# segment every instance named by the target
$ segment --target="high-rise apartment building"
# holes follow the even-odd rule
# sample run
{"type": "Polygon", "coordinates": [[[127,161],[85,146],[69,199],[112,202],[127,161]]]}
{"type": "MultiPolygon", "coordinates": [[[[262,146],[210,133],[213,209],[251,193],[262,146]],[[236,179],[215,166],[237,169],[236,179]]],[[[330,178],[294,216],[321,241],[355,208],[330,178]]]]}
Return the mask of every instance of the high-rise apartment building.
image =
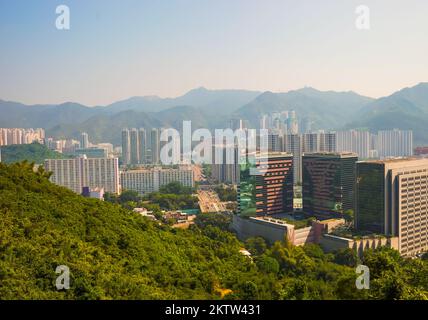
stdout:
{"type": "Polygon", "coordinates": [[[277,132],[273,131],[268,134],[268,151],[271,152],[282,152],[284,147],[284,135],[279,132],[277,132]]]}
{"type": "Polygon", "coordinates": [[[407,157],[413,155],[413,135],[412,131],[406,130],[396,130],[383,131],[379,131],[377,137],[377,146],[378,154],[380,158],[395,157],[407,157]]]}
{"type": "Polygon", "coordinates": [[[137,129],[134,128],[130,130],[130,164],[136,165],[135,164],[140,164],[139,153],[140,155],[139,138],[139,133],[137,129]]]}
{"type": "Polygon", "coordinates": [[[81,149],[85,149],[89,147],[89,137],[87,133],[86,132],[82,132],[84,133],[81,133],[80,142],[80,147],[81,149]]]}
{"type": "Polygon", "coordinates": [[[44,129],[38,128],[35,129],[31,128],[25,129],[27,128],[0,128],[0,146],[5,145],[30,144],[36,142],[42,143],[45,138],[45,133],[44,129]]]}
{"type": "Polygon", "coordinates": [[[319,133],[320,137],[320,152],[336,152],[337,150],[337,137],[336,132],[321,132],[319,133]]]}
{"type": "Polygon", "coordinates": [[[147,162],[147,140],[146,131],[144,128],[140,128],[138,131],[139,152],[139,163],[142,164],[146,164],[147,162]]]}
{"type": "Polygon", "coordinates": [[[357,195],[355,225],[357,230],[371,232],[399,238],[399,252],[405,256],[411,256],[428,250],[428,159],[416,158],[407,158],[405,159],[392,159],[361,162],[357,163],[357,195]]]}
{"type": "Polygon", "coordinates": [[[321,151],[321,147],[320,134],[316,132],[314,133],[307,133],[303,134],[303,143],[302,148],[303,153],[312,153],[321,151]]]}
{"type": "Polygon", "coordinates": [[[148,132],[143,128],[138,129],[134,128],[130,129],[122,129],[122,154],[123,164],[125,165],[134,164],[132,165],[141,164],[160,164],[161,161],[160,156],[161,147],[160,136],[160,129],[154,128],[148,132]]]}
{"type": "Polygon", "coordinates": [[[129,165],[131,162],[131,150],[130,135],[130,131],[127,129],[123,129],[122,132],[122,161],[123,165],[129,165]]]}
{"type": "Polygon", "coordinates": [[[160,152],[161,148],[160,141],[160,129],[154,127],[151,131],[150,141],[151,141],[150,147],[151,153],[151,163],[154,164],[160,164],[160,152]]]}
{"type": "Polygon", "coordinates": [[[251,154],[247,155],[247,162],[240,165],[240,182],[238,188],[238,195],[239,213],[242,215],[269,215],[286,213],[293,211],[293,155],[286,153],[270,153],[268,154],[251,154]]]}
{"type": "Polygon", "coordinates": [[[228,146],[223,144],[224,145],[213,145],[212,157],[213,163],[211,167],[211,177],[215,180],[221,183],[225,183],[236,184],[239,182],[239,176],[240,172],[239,165],[239,151],[237,146],[233,145],[228,146]]]}
{"type": "Polygon", "coordinates": [[[371,137],[369,131],[363,131],[352,130],[348,131],[338,131],[336,136],[337,152],[352,152],[357,154],[360,159],[368,159],[370,156],[370,151],[371,137]]]}
{"type": "Polygon", "coordinates": [[[284,141],[284,146],[283,151],[293,154],[293,165],[294,179],[294,183],[300,183],[302,180],[302,169],[301,165],[303,149],[303,145],[302,136],[298,134],[286,134],[284,141]]]}
{"type": "Polygon", "coordinates": [[[303,198],[303,210],[307,213],[322,218],[329,218],[338,217],[350,210],[355,211],[355,199],[356,193],[355,189],[356,179],[356,163],[358,159],[357,155],[353,153],[305,153],[302,158],[303,176],[302,192],[303,198]]]}
{"type": "Polygon", "coordinates": [[[63,186],[77,193],[82,193],[83,187],[96,188],[103,188],[107,192],[118,194],[120,192],[119,185],[119,173],[118,158],[88,158],[85,156],[84,156],[73,159],[49,159],[45,160],[45,169],[48,171],[53,173],[50,179],[52,182],[58,185],[63,186]]]}

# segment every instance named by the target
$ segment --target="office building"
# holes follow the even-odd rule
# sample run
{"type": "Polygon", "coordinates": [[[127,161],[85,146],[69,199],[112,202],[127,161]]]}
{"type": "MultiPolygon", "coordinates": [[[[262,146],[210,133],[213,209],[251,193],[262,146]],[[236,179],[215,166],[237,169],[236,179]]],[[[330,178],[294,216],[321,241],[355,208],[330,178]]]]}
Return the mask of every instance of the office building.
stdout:
{"type": "Polygon", "coordinates": [[[352,153],[307,153],[302,156],[303,178],[302,190],[303,204],[303,211],[319,218],[339,218],[345,213],[350,211],[355,212],[356,164],[358,158],[356,154],[352,153]]]}
{"type": "Polygon", "coordinates": [[[356,229],[361,232],[370,232],[385,235],[389,237],[399,237],[399,252],[405,256],[412,256],[428,250],[428,159],[420,158],[407,158],[403,159],[393,159],[359,162],[357,166],[357,198],[355,222],[356,229]]]}
{"type": "Polygon", "coordinates": [[[239,214],[245,216],[282,214],[293,211],[293,155],[286,153],[271,153],[267,154],[251,154],[247,155],[247,162],[240,164],[240,182],[238,188],[238,196],[239,214]]]}
{"type": "Polygon", "coordinates": [[[119,173],[118,158],[88,158],[84,156],[73,159],[49,159],[45,160],[45,169],[53,174],[50,178],[50,181],[58,185],[63,186],[77,193],[82,194],[83,187],[96,188],[103,188],[106,192],[118,194],[120,192],[119,185],[119,173]]]}

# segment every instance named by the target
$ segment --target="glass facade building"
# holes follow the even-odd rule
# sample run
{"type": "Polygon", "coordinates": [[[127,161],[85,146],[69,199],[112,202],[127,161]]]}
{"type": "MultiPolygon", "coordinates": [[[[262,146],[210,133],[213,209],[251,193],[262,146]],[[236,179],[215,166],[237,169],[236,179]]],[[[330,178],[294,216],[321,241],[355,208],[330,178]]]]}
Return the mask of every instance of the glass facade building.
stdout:
{"type": "Polygon", "coordinates": [[[270,153],[266,155],[249,155],[244,163],[240,164],[240,182],[238,192],[239,214],[248,216],[261,215],[269,215],[280,214],[293,211],[293,156],[287,153],[270,153]]]}
{"type": "Polygon", "coordinates": [[[368,231],[376,233],[383,233],[385,228],[385,220],[384,216],[385,210],[385,184],[384,173],[385,171],[384,164],[380,163],[360,162],[357,167],[357,204],[355,222],[356,227],[360,230],[368,231]]]}
{"type": "Polygon", "coordinates": [[[304,154],[302,159],[303,169],[303,182],[302,186],[303,208],[304,212],[322,218],[338,217],[350,210],[355,211],[355,207],[356,163],[358,159],[357,155],[353,153],[311,153],[309,154],[304,154]]]}

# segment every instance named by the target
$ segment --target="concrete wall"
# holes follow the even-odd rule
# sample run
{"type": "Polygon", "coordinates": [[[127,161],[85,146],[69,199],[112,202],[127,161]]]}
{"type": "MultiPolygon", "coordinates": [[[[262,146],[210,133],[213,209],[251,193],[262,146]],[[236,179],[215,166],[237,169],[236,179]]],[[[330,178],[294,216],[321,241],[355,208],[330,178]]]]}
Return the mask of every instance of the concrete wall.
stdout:
{"type": "Polygon", "coordinates": [[[327,234],[324,234],[321,238],[320,243],[321,247],[327,252],[337,251],[336,250],[348,248],[356,250],[359,256],[361,257],[364,251],[368,249],[375,249],[384,246],[390,247],[398,250],[398,237],[388,238],[381,238],[359,239],[349,239],[327,234]]]}
{"type": "Polygon", "coordinates": [[[233,217],[232,229],[236,232],[239,239],[241,240],[245,240],[251,237],[262,237],[270,243],[272,244],[277,241],[283,241],[287,235],[288,225],[278,225],[269,222],[253,218],[246,219],[235,215],[233,217]]]}
{"type": "Polygon", "coordinates": [[[275,219],[266,218],[267,220],[260,218],[253,217],[249,218],[242,218],[234,214],[233,218],[232,229],[236,232],[240,240],[245,240],[251,237],[262,237],[272,244],[277,241],[284,241],[285,237],[287,236],[291,243],[297,246],[309,243],[318,243],[325,227],[325,224],[314,221],[310,227],[295,229],[294,225],[291,225],[279,220],[275,219]]]}

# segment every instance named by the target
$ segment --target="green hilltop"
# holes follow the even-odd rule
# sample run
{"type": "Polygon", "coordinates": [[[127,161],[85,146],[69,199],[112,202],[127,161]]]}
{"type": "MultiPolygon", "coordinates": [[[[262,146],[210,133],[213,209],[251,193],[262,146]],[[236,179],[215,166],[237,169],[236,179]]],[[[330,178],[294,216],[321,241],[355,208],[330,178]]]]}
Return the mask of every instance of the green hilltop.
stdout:
{"type": "Polygon", "coordinates": [[[45,146],[36,142],[31,144],[11,145],[1,147],[1,161],[5,163],[11,163],[20,162],[25,160],[29,162],[33,162],[37,164],[42,164],[45,159],[59,159],[68,158],[68,157],[58,152],[49,149],[45,146]]]}

